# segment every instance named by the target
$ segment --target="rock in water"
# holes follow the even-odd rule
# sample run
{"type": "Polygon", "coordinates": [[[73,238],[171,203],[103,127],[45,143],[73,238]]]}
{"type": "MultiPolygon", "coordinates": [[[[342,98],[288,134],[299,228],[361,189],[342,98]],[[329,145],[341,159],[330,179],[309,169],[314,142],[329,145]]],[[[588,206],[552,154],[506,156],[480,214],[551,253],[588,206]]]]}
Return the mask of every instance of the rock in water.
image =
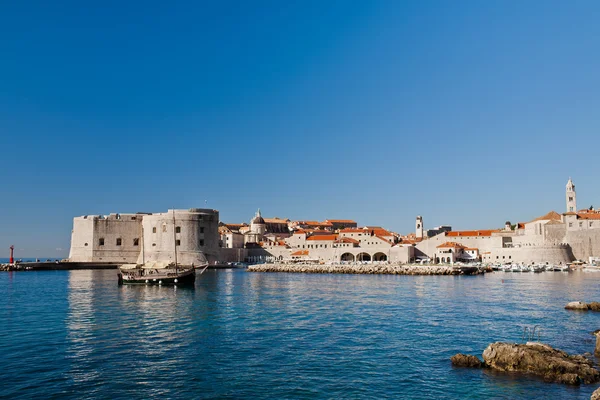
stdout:
{"type": "Polygon", "coordinates": [[[590,400],[600,400],[600,388],[598,388],[592,393],[591,398],[590,400]]]}
{"type": "Polygon", "coordinates": [[[600,302],[592,302],[588,304],[588,309],[592,311],[600,311],[600,302]]]}
{"type": "Polygon", "coordinates": [[[585,303],[578,301],[574,301],[576,302],[569,302],[565,307],[565,309],[570,310],[578,310],[587,311],[588,309],[588,305],[585,303]]]}
{"type": "Polygon", "coordinates": [[[459,353],[451,357],[450,359],[453,365],[458,367],[462,367],[479,368],[483,366],[483,362],[477,357],[472,355],[467,355],[459,353]]]}
{"type": "Polygon", "coordinates": [[[517,344],[497,342],[489,345],[483,353],[484,362],[492,368],[503,371],[515,371],[535,374],[549,381],[568,384],[593,383],[600,381],[600,372],[593,367],[593,363],[581,355],[569,355],[565,352],[554,349],[548,345],[537,343],[517,344]]]}

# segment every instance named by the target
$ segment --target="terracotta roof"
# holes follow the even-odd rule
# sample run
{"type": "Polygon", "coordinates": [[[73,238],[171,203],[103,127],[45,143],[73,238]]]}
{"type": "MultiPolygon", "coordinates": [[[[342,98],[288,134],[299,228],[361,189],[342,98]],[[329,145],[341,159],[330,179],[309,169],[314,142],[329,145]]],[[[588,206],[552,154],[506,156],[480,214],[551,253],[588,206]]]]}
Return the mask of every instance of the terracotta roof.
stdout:
{"type": "Polygon", "coordinates": [[[554,211],[550,211],[550,212],[546,214],[531,221],[529,222],[533,222],[545,220],[562,220],[561,215],[554,211]]]}
{"type": "Polygon", "coordinates": [[[363,233],[364,231],[363,229],[355,228],[346,228],[339,231],[342,233],[363,233]]]}
{"type": "Polygon", "coordinates": [[[578,218],[582,219],[595,220],[600,220],[600,212],[588,210],[584,210],[577,213],[578,218]]]}
{"type": "Polygon", "coordinates": [[[333,235],[329,234],[330,235],[317,235],[311,236],[306,239],[308,241],[333,241],[337,240],[337,235],[333,235]]]}
{"type": "Polygon", "coordinates": [[[334,219],[327,219],[326,222],[337,223],[348,223],[355,224],[357,223],[353,220],[334,219]]]}
{"type": "Polygon", "coordinates": [[[490,236],[495,232],[499,232],[499,230],[474,230],[470,231],[454,231],[446,232],[446,236],[451,237],[477,236],[490,236]]]}
{"type": "Polygon", "coordinates": [[[357,244],[361,243],[359,241],[352,238],[347,237],[343,237],[335,241],[335,243],[350,243],[357,244]]]}
{"type": "Polygon", "coordinates": [[[458,243],[454,242],[446,242],[438,246],[436,247],[438,248],[451,248],[466,249],[466,247],[458,243]]]}
{"type": "Polygon", "coordinates": [[[285,224],[287,225],[289,221],[289,220],[285,219],[287,220],[276,218],[266,218],[263,220],[267,223],[272,223],[285,224]]]}
{"type": "Polygon", "coordinates": [[[309,255],[309,251],[307,250],[301,250],[291,253],[291,256],[307,256],[309,255]]]}
{"type": "Polygon", "coordinates": [[[465,247],[464,250],[474,250],[479,251],[479,249],[477,248],[473,248],[465,247]]]}
{"type": "Polygon", "coordinates": [[[521,222],[520,222],[518,223],[517,224],[517,229],[524,229],[525,227],[525,223],[521,222]]]}

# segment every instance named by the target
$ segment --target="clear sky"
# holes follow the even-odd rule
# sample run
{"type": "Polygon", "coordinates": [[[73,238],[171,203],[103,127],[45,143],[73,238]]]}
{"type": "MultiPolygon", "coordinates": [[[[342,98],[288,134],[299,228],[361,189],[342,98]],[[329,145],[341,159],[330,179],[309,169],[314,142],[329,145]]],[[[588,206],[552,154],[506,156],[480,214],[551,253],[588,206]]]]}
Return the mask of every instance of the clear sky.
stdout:
{"type": "Polygon", "coordinates": [[[404,234],[413,231],[415,215],[423,215],[426,228],[448,223],[456,229],[497,228],[506,221],[528,221],[551,210],[565,212],[565,185],[570,175],[576,183],[579,209],[600,204],[599,168],[600,128],[600,2],[596,1],[263,1],[143,1],[77,1],[4,1],[0,7],[0,145],[0,258],[14,243],[20,257],[67,257],[73,216],[114,212],[161,211],[172,208],[208,207],[218,209],[224,222],[247,222],[259,206],[264,216],[300,219],[352,218],[362,225],[380,225],[404,234]]]}

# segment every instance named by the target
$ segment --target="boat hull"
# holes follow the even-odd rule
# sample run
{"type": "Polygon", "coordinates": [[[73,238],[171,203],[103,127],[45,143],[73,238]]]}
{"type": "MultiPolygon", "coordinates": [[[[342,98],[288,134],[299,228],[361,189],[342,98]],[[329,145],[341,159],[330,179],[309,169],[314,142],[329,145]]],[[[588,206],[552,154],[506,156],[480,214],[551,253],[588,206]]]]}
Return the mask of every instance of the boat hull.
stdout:
{"type": "Polygon", "coordinates": [[[191,270],[182,272],[138,276],[134,276],[131,274],[119,272],[118,277],[118,281],[119,285],[134,285],[157,286],[193,286],[195,283],[195,279],[196,275],[194,270],[191,270]]]}

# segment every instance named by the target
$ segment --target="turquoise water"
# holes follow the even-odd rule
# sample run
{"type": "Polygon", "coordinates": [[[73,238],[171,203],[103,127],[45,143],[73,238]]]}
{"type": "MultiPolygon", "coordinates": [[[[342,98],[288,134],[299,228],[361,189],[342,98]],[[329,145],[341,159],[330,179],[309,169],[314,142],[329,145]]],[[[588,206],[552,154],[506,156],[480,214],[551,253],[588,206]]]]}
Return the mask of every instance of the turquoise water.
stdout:
{"type": "Polygon", "coordinates": [[[479,355],[493,341],[521,341],[523,327],[542,326],[542,341],[572,353],[593,352],[594,342],[590,332],[600,327],[600,313],[578,313],[562,309],[568,300],[599,300],[600,273],[489,274],[473,277],[271,274],[250,273],[242,270],[208,271],[198,278],[195,289],[160,287],[119,287],[116,283],[116,271],[61,271],[0,273],[0,398],[129,398],[387,398],[428,399],[533,398],[588,399],[596,385],[570,387],[489,371],[452,368],[448,358],[459,351],[479,355]]]}

